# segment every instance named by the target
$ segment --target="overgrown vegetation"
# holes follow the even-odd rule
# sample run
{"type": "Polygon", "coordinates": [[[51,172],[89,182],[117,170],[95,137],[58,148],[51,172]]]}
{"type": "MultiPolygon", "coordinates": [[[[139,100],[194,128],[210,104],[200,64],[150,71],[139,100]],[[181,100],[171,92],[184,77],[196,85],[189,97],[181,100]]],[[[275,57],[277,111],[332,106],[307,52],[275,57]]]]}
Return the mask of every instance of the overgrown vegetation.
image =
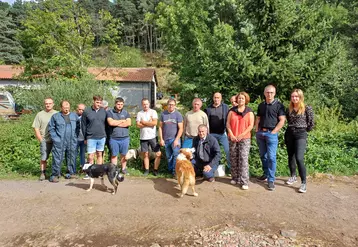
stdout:
{"type": "Polygon", "coordinates": [[[54,78],[45,78],[39,79],[29,84],[30,89],[15,87],[9,87],[8,89],[13,95],[18,106],[21,108],[31,109],[37,111],[41,110],[43,107],[43,100],[47,97],[53,97],[55,104],[55,109],[59,110],[59,103],[64,99],[69,101],[73,110],[74,110],[79,103],[83,103],[87,105],[91,105],[93,95],[100,95],[109,102],[113,102],[113,97],[109,90],[111,85],[111,82],[104,83],[96,81],[91,76],[87,76],[79,78],[74,78],[70,79],[65,77],[58,76],[54,78]]]}
{"type": "MultiPolygon", "coordinates": [[[[309,174],[318,173],[329,173],[343,175],[352,175],[358,173],[358,124],[355,120],[348,124],[339,120],[339,109],[333,109],[324,108],[316,110],[316,128],[309,135],[307,152],[305,158],[307,169],[309,174]]],[[[0,178],[13,177],[14,175],[29,176],[37,176],[39,172],[39,160],[40,156],[38,143],[34,136],[31,126],[34,115],[27,115],[22,117],[19,121],[2,121],[0,131],[0,142],[3,146],[0,150],[0,178]]],[[[287,163],[287,154],[283,139],[283,132],[281,131],[278,151],[277,156],[277,175],[282,176],[289,175],[287,163]]],[[[254,133],[250,155],[250,171],[251,175],[260,175],[262,171],[260,159],[254,133]]],[[[130,148],[139,148],[139,130],[135,125],[135,121],[133,118],[130,130],[130,148]]],[[[139,176],[142,174],[142,164],[141,160],[130,160],[128,164],[130,175],[139,176]]],[[[163,157],[161,161],[160,172],[160,176],[171,176],[167,172],[167,164],[164,151],[162,148],[163,157]]],[[[256,104],[252,104],[251,107],[255,108],[256,104]]]]}

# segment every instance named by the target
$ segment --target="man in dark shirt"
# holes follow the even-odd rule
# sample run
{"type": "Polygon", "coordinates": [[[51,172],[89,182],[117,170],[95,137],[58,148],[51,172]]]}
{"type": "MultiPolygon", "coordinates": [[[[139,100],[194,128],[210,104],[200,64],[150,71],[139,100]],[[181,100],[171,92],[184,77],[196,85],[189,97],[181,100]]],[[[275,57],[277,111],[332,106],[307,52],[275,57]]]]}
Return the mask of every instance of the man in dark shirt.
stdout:
{"type": "Polygon", "coordinates": [[[102,96],[93,96],[93,105],[90,107],[86,107],[86,108],[82,116],[82,129],[84,136],[85,143],[87,144],[88,159],[88,163],[94,164],[94,156],[96,152],[96,164],[103,164],[103,158],[102,154],[104,150],[104,148],[106,137],[105,125],[106,117],[106,111],[101,107],[102,101],[102,96]]]}
{"type": "Polygon", "coordinates": [[[229,108],[227,104],[223,103],[222,102],[222,97],[221,93],[217,92],[215,92],[213,96],[213,102],[210,106],[205,109],[205,113],[207,114],[210,128],[210,133],[223,147],[226,155],[226,159],[228,166],[230,170],[230,166],[229,145],[226,130],[226,122],[229,108]]]}
{"type": "Polygon", "coordinates": [[[77,158],[79,152],[80,160],[80,165],[81,169],[82,167],[85,163],[85,150],[84,137],[81,124],[82,119],[82,115],[84,111],[86,106],[83,104],[78,104],[76,111],[76,113],[79,119],[80,126],[79,133],[77,141],[76,155],[75,158],[75,165],[77,162],[77,158]]]}
{"type": "Polygon", "coordinates": [[[264,93],[265,97],[265,101],[261,103],[258,107],[257,117],[255,125],[256,131],[256,137],[257,143],[259,147],[260,156],[262,163],[264,174],[258,180],[264,181],[268,180],[268,189],[272,191],[275,189],[274,180],[275,182],[276,162],[276,157],[278,142],[278,131],[282,128],[284,124],[286,119],[284,106],[275,98],[276,90],[274,86],[270,85],[265,87],[264,93]]]}
{"type": "Polygon", "coordinates": [[[205,124],[201,124],[198,128],[198,136],[194,137],[193,142],[193,148],[195,148],[194,157],[192,161],[195,171],[197,177],[203,175],[205,179],[210,182],[215,182],[214,174],[218,167],[221,156],[220,147],[216,139],[210,134],[208,134],[208,128],[205,124]]]}
{"type": "Polygon", "coordinates": [[[107,111],[107,122],[111,129],[110,132],[110,138],[109,142],[111,153],[111,164],[117,164],[117,157],[120,153],[120,160],[122,167],[122,173],[127,175],[126,162],[125,155],[127,154],[130,140],[129,135],[129,127],[131,124],[131,119],[129,114],[124,108],[124,102],[123,98],[119,97],[115,99],[115,104],[114,108],[107,111]]]}

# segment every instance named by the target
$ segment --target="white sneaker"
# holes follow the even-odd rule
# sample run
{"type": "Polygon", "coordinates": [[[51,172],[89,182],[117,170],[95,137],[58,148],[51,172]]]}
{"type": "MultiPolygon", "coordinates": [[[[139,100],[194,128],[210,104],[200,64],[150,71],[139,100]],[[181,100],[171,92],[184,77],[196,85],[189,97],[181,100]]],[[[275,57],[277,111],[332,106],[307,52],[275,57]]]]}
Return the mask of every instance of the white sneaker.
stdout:
{"type": "Polygon", "coordinates": [[[296,176],[293,176],[289,178],[286,182],[287,185],[291,185],[297,182],[297,180],[296,176]]]}
{"type": "Polygon", "coordinates": [[[82,178],[85,180],[91,179],[90,178],[87,174],[82,178]]]}
{"type": "Polygon", "coordinates": [[[249,189],[248,185],[242,185],[242,189],[244,190],[248,190],[249,189]]]}
{"type": "Polygon", "coordinates": [[[236,182],[238,181],[232,180],[229,182],[233,185],[236,185],[238,183],[236,182]]]}
{"type": "Polygon", "coordinates": [[[307,189],[307,187],[305,183],[302,183],[298,191],[301,193],[306,193],[307,189]]]}

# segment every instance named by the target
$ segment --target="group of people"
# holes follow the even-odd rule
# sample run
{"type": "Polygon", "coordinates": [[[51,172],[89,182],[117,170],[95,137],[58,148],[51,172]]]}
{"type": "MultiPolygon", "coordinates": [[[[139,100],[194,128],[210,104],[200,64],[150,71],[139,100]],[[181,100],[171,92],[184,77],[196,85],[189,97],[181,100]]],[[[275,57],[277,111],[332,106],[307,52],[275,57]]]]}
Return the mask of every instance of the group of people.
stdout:
{"type": "MultiPolygon", "coordinates": [[[[303,92],[299,89],[292,91],[290,103],[287,109],[275,98],[276,90],[274,86],[269,85],[264,89],[265,100],[258,107],[256,118],[252,110],[247,106],[250,101],[249,95],[244,91],[230,97],[231,107],[223,102],[221,93],[217,92],[213,93],[213,102],[205,110],[201,110],[202,104],[201,98],[195,98],[192,103],[192,109],[183,116],[176,108],[176,99],[170,98],[167,103],[167,109],[161,113],[160,118],[155,110],[150,108],[150,101],[146,98],[141,99],[142,110],[137,113],[136,120],[136,125],[140,130],[140,149],[143,154],[144,175],[149,175],[150,152],[155,153],[153,175],[157,176],[161,158],[160,146],[164,147],[170,173],[175,177],[175,167],[180,148],[195,148],[192,162],[197,176],[202,176],[209,182],[215,181],[215,172],[218,168],[221,157],[220,144],[225,151],[227,164],[232,177],[231,184],[240,185],[242,189],[247,190],[249,185],[249,166],[248,162],[251,143],[251,132],[254,127],[264,174],[257,179],[261,181],[267,181],[268,190],[275,190],[276,155],[278,144],[278,133],[287,120],[288,124],[285,135],[291,177],[285,182],[290,185],[297,182],[296,173],[296,163],[298,167],[301,184],[299,192],[306,193],[306,171],[304,163],[304,157],[307,141],[307,132],[314,127],[313,112],[311,107],[304,104],[303,92]]],[[[87,145],[88,163],[93,164],[96,155],[96,164],[103,164],[103,155],[105,144],[109,145],[111,163],[117,164],[119,155],[123,174],[127,174],[126,159],[130,141],[129,137],[130,115],[124,108],[124,100],[120,97],[115,99],[113,109],[104,106],[102,98],[98,96],[93,96],[93,106],[87,107],[83,104],[79,104],[75,113],[70,112],[70,103],[62,100],[60,112],[53,110],[54,102],[50,97],[45,99],[45,110],[38,113],[34,121],[33,126],[37,138],[40,142],[41,162],[41,173],[40,180],[44,180],[48,156],[52,149],[53,159],[50,182],[58,182],[62,162],[66,157],[68,171],[66,178],[76,178],[76,160],[79,149],[81,167],[85,162],[85,145],[87,145]]]]}

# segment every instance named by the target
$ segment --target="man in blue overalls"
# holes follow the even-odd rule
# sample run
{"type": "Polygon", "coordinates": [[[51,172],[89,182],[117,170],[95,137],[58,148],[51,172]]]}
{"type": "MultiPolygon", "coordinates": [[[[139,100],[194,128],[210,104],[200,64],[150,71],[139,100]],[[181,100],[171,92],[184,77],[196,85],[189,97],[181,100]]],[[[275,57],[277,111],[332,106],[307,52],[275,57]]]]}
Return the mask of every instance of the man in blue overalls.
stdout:
{"type": "Polygon", "coordinates": [[[77,139],[79,131],[79,121],[78,116],[74,113],[70,112],[70,103],[65,100],[61,102],[61,111],[53,115],[50,121],[49,126],[49,132],[53,141],[53,147],[52,152],[53,156],[52,165],[52,173],[50,178],[50,182],[59,182],[59,177],[61,173],[62,162],[65,156],[68,170],[68,174],[66,174],[66,178],[76,178],[76,164],[74,163],[75,159],[77,144],[77,139]]]}

